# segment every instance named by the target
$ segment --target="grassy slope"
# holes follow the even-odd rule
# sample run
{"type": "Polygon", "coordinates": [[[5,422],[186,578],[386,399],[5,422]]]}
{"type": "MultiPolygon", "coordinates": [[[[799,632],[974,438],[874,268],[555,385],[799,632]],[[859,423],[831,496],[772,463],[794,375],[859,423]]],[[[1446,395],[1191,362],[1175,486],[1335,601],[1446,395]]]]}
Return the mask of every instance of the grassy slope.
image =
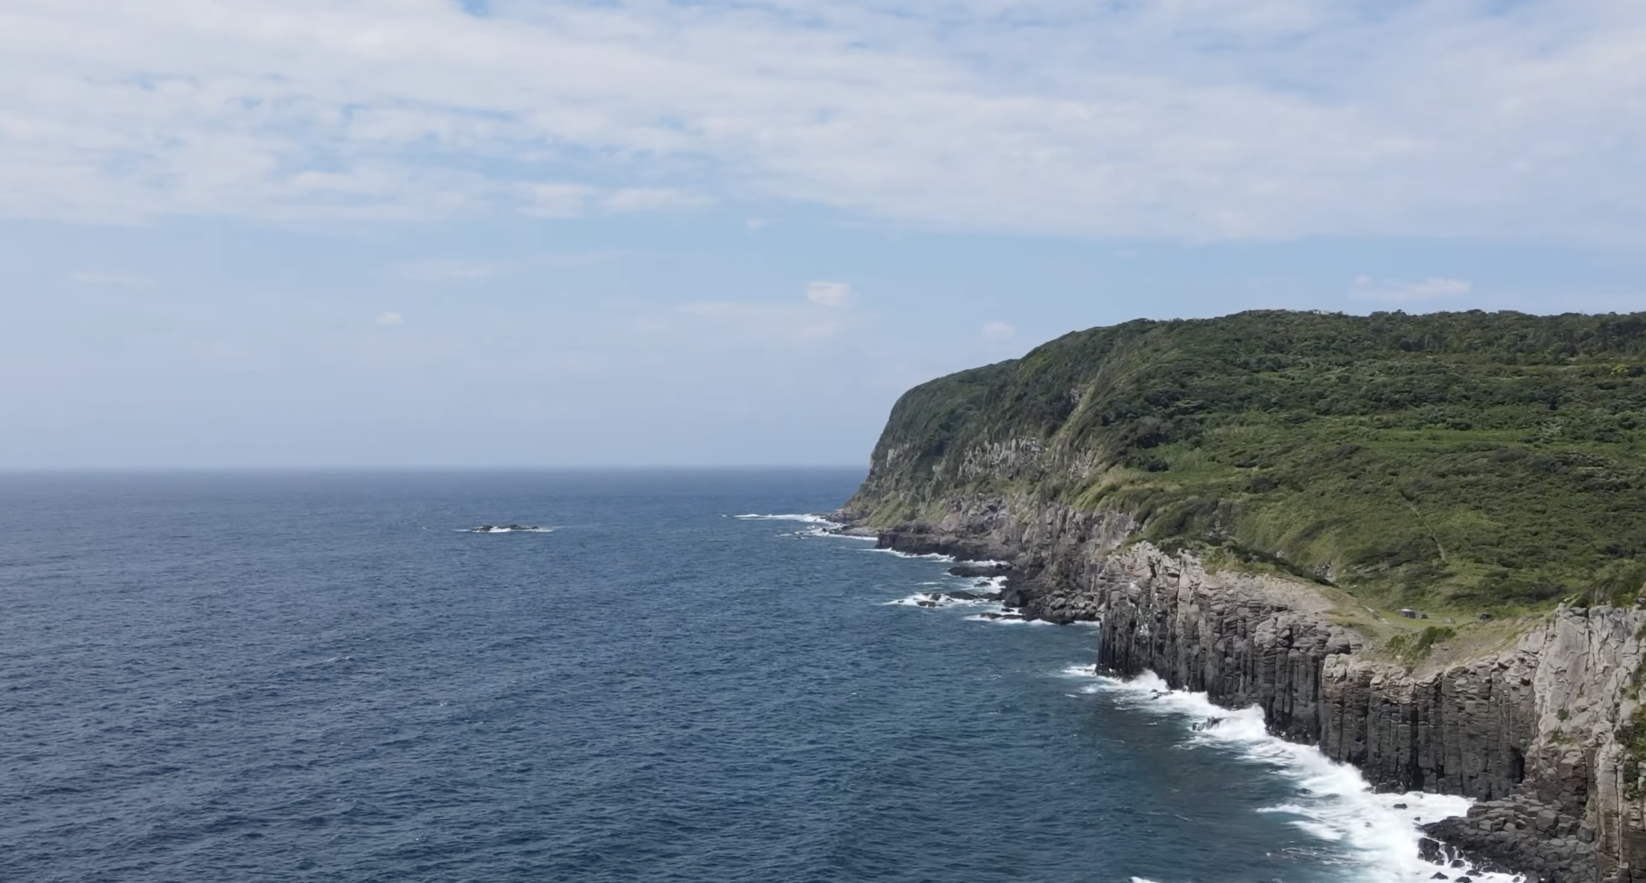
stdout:
{"type": "Polygon", "coordinates": [[[1422,604],[1440,608],[1536,608],[1575,594],[1633,600],[1646,574],[1646,315],[1535,317],[1510,313],[1351,316],[1254,311],[1213,320],[1132,323],[1066,335],[1017,360],[942,378],[912,390],[897,404],[876,452],[873,471],[855,503],[883,522],[921,517],[934,500],[957,493],[1017,491],[1092,508],[1118,508],[1143,518],[1146,537],[1167,546],[1192,546],[1222,559],[1273,563],[1320,576],[1381,605],[1422,604]],[[962,470],[965,453],[1012,439],[1038,439],[1046,450],[1033,469],[1017,472],[962,470]]]}

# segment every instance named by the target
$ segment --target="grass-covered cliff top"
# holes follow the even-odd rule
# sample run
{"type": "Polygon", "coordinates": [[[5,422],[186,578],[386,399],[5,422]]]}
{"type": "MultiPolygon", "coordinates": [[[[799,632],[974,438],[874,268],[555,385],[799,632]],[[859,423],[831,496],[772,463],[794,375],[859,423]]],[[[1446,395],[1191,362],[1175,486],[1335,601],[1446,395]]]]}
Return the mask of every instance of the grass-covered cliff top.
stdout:
{"type": "Polygon", "coordinates": [[[1145,524],[1144,537],[1167,546],[1191,546],[1227,561],[1277,562],[1382,602],[1464,607],[1537,607],[1573,595],[1633,602],[1646,577],[1646,314],[1539,317],[1513,313],[1376,314],[1367,317],[1265,310],[1206,320],[1132,322],[1065,335],[1018,359],[941,378],[910,390],[894,407],[863,488],[852,504],[882,523],[933,517],[948,498],[973,494],[1011,494],[1131,513],[1145,524]]]}

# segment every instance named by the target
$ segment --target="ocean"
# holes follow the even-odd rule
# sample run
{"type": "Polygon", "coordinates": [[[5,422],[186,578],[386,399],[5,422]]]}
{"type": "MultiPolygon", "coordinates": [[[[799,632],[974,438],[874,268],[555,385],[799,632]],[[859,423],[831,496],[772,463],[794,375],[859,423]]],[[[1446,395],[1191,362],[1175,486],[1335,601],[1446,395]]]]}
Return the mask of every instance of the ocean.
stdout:
{"type": "Polygon", "coordinates": [[[1095,629],[982,619],[987,601],[919,607],[921,593],[971,587],[979,580],[948,575],[949,562],[873,550],[872,542],[829,535],[811,514],[838,508],[862,476],[853,470],[485,472],[5,475],[0,484],[0,880],[22,883],[306,881],[682,881],[1034,881],[1038,883],[1415,881],[1460,871],[1421,863],[1413,820],[1463,811],[1459,798],[1370,794],[1356,772],[1264,734],[1259,711],[1224,711],[1148,677],[1124,682],[1094,673],[1095,629]],[[479,524],[536,526],[539,531],[471,532],[479,524]]]}

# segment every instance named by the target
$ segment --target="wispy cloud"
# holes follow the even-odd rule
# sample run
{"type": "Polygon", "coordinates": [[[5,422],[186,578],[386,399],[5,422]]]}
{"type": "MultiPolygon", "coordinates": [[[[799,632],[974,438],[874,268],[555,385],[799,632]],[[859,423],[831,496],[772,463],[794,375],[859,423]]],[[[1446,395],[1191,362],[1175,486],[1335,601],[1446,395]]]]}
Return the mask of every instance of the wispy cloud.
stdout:
{"type": "Polygon", "coordinates": [[[509,269],[508,264],[465,261],[448,259],[431,259],[393,266],[389,271],[396,277],[410,281],[428,283],[481,280],[495,276],[509,269]]]}
{"type": "Polygon", "coordinates": [[[539,183],[526,185],[523,189],[525,204],[521,209],[525,214],[546,218],[574,218],[582,216],[587,210],[590,202],[598,192],[595,188],[583,185],[564,183],[539,183]]]}
{"type": "Polygon", "coordinates": [[[532,259],[532,262],[555,266],[583,266],[604,263],[617,260],[623,257],[627,253],[621,250],[599,250],[595,251],[556,253],[542,255],[532,259]]]}
{"type": "Polygon", "coordinates": [[[580,252],[547,253],[509,262],[479,261],[443,258],[423,260],[393,265],[386,270],[390,275],[407,281],[430,284],[479,281],[514,272],[527,272],[534,268],[549,267],[580,267],[610,262],[620,258],[626,253],[620,250],[596,250],[580,252]]]}
{"type": "Polygon", "coordinates": [[[67,280],[78,285],[130,288],[145,288],[154,284],[152,277],[141,273],[125,271],[78,271],[68,274],[67,280]]]}
{"type": "Polygon", "coordinates": [[[404,320],[402,314],[395,312],[384,312],[377,316],[374,323],[380,326],[397,326],[403,324],[404,320]]]}
{"type": "Polygon", "coordinates": [[[1349,235],[1540,237],[1606,242],[1637,241],[1646,220],[1646,4],[1616,0],[1535,0],[1487,9],[1479,4],[1392,4],[1369,16],[1359,4],[1307,4],[1277,0],[1076,4],[1060,0],[955,0],[925,9],[875,0],[798,8],[789,0],[718,5],[645,2],[496,4],[483,18],[434,0],[387,7],[373,0],[73,0],[10,0],[0,32],[0,215],[123,222],[167,214],[222,215],[296,221],[422,219],[511,210],[549,218],[684,208],[735,199],[794,200],[915,224],[1073,235],[1200,240],[1349,235]]]}
{"type": "Polygon", "coordinates": [[[693,208],[704,204],[708,201],[702,196],[670,188],[626,188],[611,192],[602,198],[601,205],[606,212],[617,213],[693,208]]]}
{"type": "Polygon", "coordinates": [[[809,302],[822,306],[838,308],[849,305],[852,300],[852,292],[851,287],[848,283],[836,281],[814,281],[808,284],[806,291],[806,297],[809,302]]]}
{"type": "Polygon", "coordinates": [[[697,334],[708,331],[717,335],[747,338],[766,343],[780,343],[786,341],[818,341],[834,337],[845,328],[846,323],[840,315],[811,306],[745,302],[695,302],[676,307],[674,313],[694,320],[697,324],[690,331],[697,334]]]}
{"type": "Polygon", "coordinates": [[[1007,341],[1016,338],[1017,331],[1015,327],[1007,323],[996,321],[991,321],[982,326],[981,335],[985,340],[996,341],[1007,341]]]}
{"type": "Polygon", "coordinates": [[[692,302],[676,306],[669,312],[672,317],[687,317],[694,325],[686,327],[667,321],[651,321],[650,325],[699,335],[707,333],[722,337],[736,337],[769,343],[822,341],[838,336],[858,319],[857,311],[849,309],[853,299],[850,284],[836,281],[812,281],[806,288],[804,303],[741,301],[712,301],[692,302]]]}
{"type": "Polygon", "coordinates": [[[1466,280],[1432,277],[1419,281],[1377,280],[1363,274],[1354,280],[1352,293],[1356,298],[1364,300],[1397,303],[1403,303],[1462,298],[1469,296],[1473,290],[1473,284],[1466,280]]]}

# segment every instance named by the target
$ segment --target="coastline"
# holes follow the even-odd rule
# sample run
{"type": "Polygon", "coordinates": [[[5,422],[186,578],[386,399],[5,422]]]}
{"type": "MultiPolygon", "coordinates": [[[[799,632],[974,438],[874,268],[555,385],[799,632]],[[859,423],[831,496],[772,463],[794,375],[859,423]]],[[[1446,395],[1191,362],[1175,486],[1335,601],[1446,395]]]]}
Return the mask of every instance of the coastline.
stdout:
{"type": "Polygon", "coordinates": [[[1339,616],[1344,599],[1317,585],[1276,576],[1207,570],[1197,558],[1128,542],[1136,527],[1126,516],[1016,500],[953,501],[942,521],[871,528],[860,513],[844,510],[831,516],[846,535],[875,539],[877,547],[910,554],[942,554],[960,561],[1008,561],[1010,577],[1001,600],[1030,618],[1062,624],[1095,620],[1101,633],[1098,669],[1130,677],[1153,671],[1171,688],[1201,693],[1223,708],[1260,707],[1270,733],[1352,766],[1378,791],[1421,791],[1475,800],[1467,815],[1425,825],[1424,856],[1433,862],[1461,856],[1480,869],[1551,882],[1646,880],[1646,835],[1641,832],[1639,769],[1614,731],[1634,714],[1646,611],[1614,608],[1562,608],[1501,646],[1409,669],[1390,661],[1339,616]]]}

